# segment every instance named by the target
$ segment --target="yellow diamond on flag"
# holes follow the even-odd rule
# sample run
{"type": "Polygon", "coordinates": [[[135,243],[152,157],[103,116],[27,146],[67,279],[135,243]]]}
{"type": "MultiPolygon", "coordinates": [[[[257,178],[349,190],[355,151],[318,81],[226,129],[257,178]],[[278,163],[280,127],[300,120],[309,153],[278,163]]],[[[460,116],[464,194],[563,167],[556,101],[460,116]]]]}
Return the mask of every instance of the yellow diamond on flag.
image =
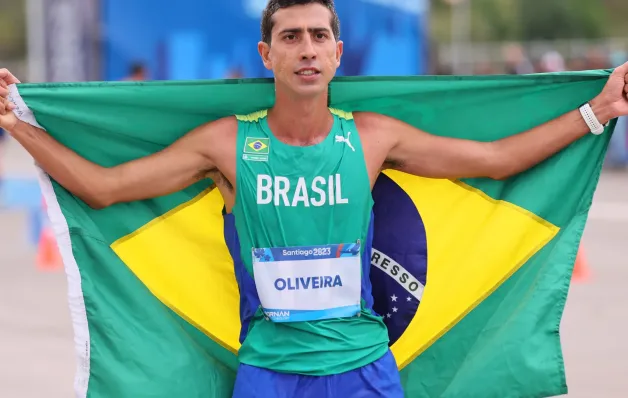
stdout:
{"type": "MultiPolygon", "coordinates": [[[[479,191],[459,182],[422,178],[387,170],[387,175],[401,187],[420,211],[426,227],[429,257],[428,282],[420,307],[403,334],[391,348],[400,368],[404,367],[443,335],[516,271],[558,233],[560,229],[545,220],[510,203],[493,199],[479,191]]],[[[115,252],[160,301],[229,351],[236,353],[240,346],[239,293],[231,257],[224,238],[223,208],[224,203],[218,189],[206,191],[194,199],[174,209],[112,245],[115,252]]]]}

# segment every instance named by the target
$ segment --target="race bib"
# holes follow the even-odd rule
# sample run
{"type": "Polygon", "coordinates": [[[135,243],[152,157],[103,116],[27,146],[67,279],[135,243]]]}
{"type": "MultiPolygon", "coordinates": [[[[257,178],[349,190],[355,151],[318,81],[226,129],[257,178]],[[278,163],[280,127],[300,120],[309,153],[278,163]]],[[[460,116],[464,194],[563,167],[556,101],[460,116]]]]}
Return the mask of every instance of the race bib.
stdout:
{"type": "Polygon", "coordinates": [[[273,248],[263,248],[253,249],[253,263],[254,277],[263,310],[267,318],[275,322],[296,322],[355,316],[360,313],[361,289],[360,243],[317,246],[273,248]]]}

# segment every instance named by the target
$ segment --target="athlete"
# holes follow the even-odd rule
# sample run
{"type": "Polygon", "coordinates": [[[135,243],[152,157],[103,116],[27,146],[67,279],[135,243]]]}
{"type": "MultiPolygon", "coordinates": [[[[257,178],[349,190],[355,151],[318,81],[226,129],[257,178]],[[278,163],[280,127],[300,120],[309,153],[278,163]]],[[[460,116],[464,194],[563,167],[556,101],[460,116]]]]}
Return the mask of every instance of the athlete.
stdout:
{"type": "Polygon", "coordinates": [[[19,82],[6,70],[0,71],[3,101],[0,110],[0,125],[22,144],[49,175],[93,208],[101,209],[116,203],[146,199],[176,192],[202,179],[213,178],[224,199],[226,238],[233,257],[241,298],[241,348],[234,397],[343,397],[404,397],[383,319],[372,310],[373,300],[369,280],[372,215],[371,189],[382,169],[394,169],[420,176],[439,178],[487,177],[499,180],[528,169],[616,117],[628,114],[628,63],[616,69],[601,92],[586,105],[538,127],[494,142],[479,142],[435,136],[387,116],[365,112],[347,113],[328,108],[328,86],[340,64],[344,44],[339,39],[339,22],[332,0],[270,0],[263,13],[259,51],[264,66],[274,72],[276,101],[272,108],[247,115],[234,115],[199,126],[158,153],[107,169],[91,162],[58,143],[44,131],[17,120],[7,99],[7,84],[19,82]]]}

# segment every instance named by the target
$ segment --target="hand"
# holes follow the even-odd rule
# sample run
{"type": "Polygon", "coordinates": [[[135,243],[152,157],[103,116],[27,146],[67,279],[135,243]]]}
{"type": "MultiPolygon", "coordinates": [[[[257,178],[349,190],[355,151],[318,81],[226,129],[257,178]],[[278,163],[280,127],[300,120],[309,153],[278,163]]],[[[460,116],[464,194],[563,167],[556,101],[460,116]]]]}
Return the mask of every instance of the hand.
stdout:
{"type": "Polygon", "coordinates": [[[18,119],[13,112],[15,105],[8,100],[9,91],[8,89],[8,85],[21,82],[7,70],[3,68],[4,69],[0,69],[0,127],[10,132],[18,122],[18,119]]]}
{"type": "Polygon", "coordinates": [[[628,115],[628,62],[615,69],[609,78],[603,90],[592,102],[592,106],[601,123],[604,124],[612,119],[628,115]],[[597,115],[596,108],[599,109],[600,116],[597,115]]]}

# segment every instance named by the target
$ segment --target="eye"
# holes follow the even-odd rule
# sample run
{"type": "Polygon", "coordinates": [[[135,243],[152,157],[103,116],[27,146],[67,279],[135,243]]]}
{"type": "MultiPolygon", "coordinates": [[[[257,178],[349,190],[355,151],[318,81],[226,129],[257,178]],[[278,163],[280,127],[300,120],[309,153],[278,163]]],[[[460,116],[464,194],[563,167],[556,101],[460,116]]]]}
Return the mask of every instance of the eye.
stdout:
{"type": "Polygon", "coordinates": [[[328,36],[324,33],[317,33],[316,36],[317,39],[322,40],[326,39],[327,37],[328,36]]]}
{"type": "Polygon", "coordinates": [[[294,34],[289,34],[285,36],[284,39],[287,40],[291,41],[296,39],[296,35],[294,34]]]}

